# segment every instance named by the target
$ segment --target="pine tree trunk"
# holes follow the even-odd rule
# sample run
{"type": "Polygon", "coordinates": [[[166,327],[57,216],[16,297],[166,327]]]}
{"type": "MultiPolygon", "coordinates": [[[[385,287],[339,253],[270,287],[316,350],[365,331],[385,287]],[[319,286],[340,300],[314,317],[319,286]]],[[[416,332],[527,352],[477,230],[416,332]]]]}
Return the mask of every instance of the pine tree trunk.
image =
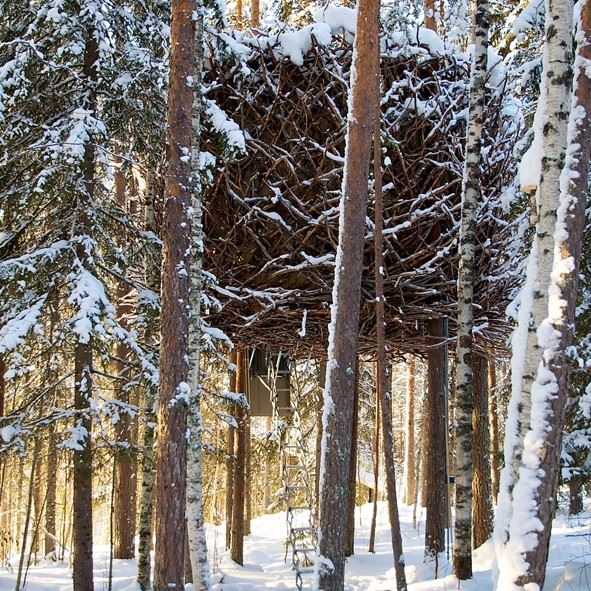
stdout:
{"type": "Polygon", "coordinates": [[[488,360],[479,354],[474,354],[472,358],[474,407],[473,412],[473,440],[472,453],[473,475],[472,485],[473,501],[473,547],[478,548],[488,540],[492,533],[493,512],[491,488],[490,447],[488,416],[488,360]]]}
{"type": "Polygon", "coordinates": [[[260,26],[260,0],[251,0],[251,7],[250,28],[256,28],[260,26]]]}
{"type": "Polygon", "coordinates": [[[235,459],[234,453],[235,445],[235,428],[228,424],[227,431],[227,444],[226,477],[226,497],[225,501],[226,535],[226,549],[230,549],[231,545],[232,509],[233,505],[233,475],[235,459]]]}
{"type": "Polygon", "coordinates": [[[379,483],[380,449],[381,416],[380,411],[380,393],[378,389],[376,379],[375,404],[374,433],[373,434],[373,482],[372,513],[370,526],[369,543],[368,551],[375,554],[375,543],[377,523],[377,510],[379,483]]]}
{"type": "MultiPolygon", "coordinates": [[[[375,279],[377,354],[377,388],[382,420],[383,447],[385,460],[385,472],[388,507],[391,535],[391,540],[396,578],[396,587],[398,591],[406,591],[405,562],[403,553],[401,532],[397,501],[394,449],[392,419],[392,392],[388,390],[388,379],[386,359],[385,312],[384,284],[383,271],[384,267],[383,252],[383,210],[382,177],[381,122],[379,106],[374,124],[375,217],[374,224],[375,228],[374,251],[375,262],[374,267],[375,279]]],[[[376,59],[379,67],[380,63],[380,53],[378,48],[376,59]]],[[[378,77],[376,94],[380,95],[380,85],[378,77]]]]}
{"type": "MultiPolygon", "coordinates": [[[[227,445],[226,452],[227,456],[226,469],[226,497],[225,501],[226,535],[226,550],[229,550],[231,546],[231,533],[233,505],[234,472],[235,462],[235,428],[228,424],[227,433],[227,445]]],[[[229,382],[230,392],[236,393],[236,371],[230,371],[229,376],[229,382]]],[[[237,359],[235,348],[230,355],[230,363],[236,367],[237,359]]],[[[236,412],[233,405],[230,410],[234,416],[236,412]]]]}
{"type": "Polygon", "coordinates": [[[404,501],[407,505],[413,503],[416,496],[415,486],[416,478],[415,445],[415,399],[416,369],[416,362],[414,357],[410,356],[407,361],[406,416],[405,452],[404,461],[404,474],[405,484],[404,501]]]}
{"type": "Polygon", "coordinates": [[[73,591],[93,591],[93,543],[92,520],[92,452],[90,435],[92,427],[90,412],[90,402],[92,394],[92,376],[91,372],[93,356],[91,343],[78,342],[75,349],[75,390],[74,407],[78,414],[78,422],[84,434],[79,442],[81,448],[74,450],[73,511],[73,591]]]}
{"type": "Polygon", "coordinates": [[[582,484],[580,478],[572,477],[569,483],[569,515],[573,516],[579,514],[584,511],[583,500],[583,491],[582,484]]]}
{"type": "MultiPolygon", "coordinates": [[[[93,394],[92,368],[93,364],[93,353],[91,336],[84,337],[79,336],[74,348],[74,408],[77,414],[77,422],[79,426],[79,448],[73,451],[73,520],[72,524],[73,576],[73,591],[93,591],[93,536],[92,525],[93,521],[92,498],[92,463],[93,457],[91,435],[92,430],[91,401],[93,394]]],[[[87,108],[94,113],[97,104],[95,85],[97,78],[97,65],[99,58],[98,45],[94,31],[87,31],[83,71],[90,88],[87,108]]],[[[87,142],[84,147],[83,166],[84,188],[88,205],[93,202],[95,189],[95,150],[92,142],[87,142]]],[[[86,235],[90,227],[90,222],[85,211],[81,211],[78,230],[80,235],[86,235]]],[[[76,250],[77,257],[83,267],[89,264],[88,255],[84,246],[80,245],[76,250]]]]}
{"type": "Polygon", "coordinates": [[[342,525],[345,519],[348,469],[350,458],[350,439],[348,431],[351,425],[360,302],[360,293],[367,201],[370,152],[374,118],[378,112],[377,81],[379,76],[376,57],[379,45],[379,0],[360,0],[357,15],[357,26],[354,44],[345,156],[339,226],[339,242],[337,252],[328,351],[327,378],[324,399],[324,426],[321,460],[318,554],[316,562],[314,588],[326,591],[342,591],[344,585],[346,532],[342,525]]]}
{"type": "MultiPolygon", "coordinates": [[[[135,518],[136,506],[136,470],[133,451],[132,430],[132,420],[130,414],[123,409],[119,415],[119,420],[115,426],[117,447],[115,451],[115,491],[113,508],[114,539],[113,558],[118,559],[130,559],[134,557],[135,518]]],[[[114,397],[126,406],[130,402],[128,363],[130,356],[129,346],[119,340],[115,347],[115,372],[119,378],[116,383],[114,397]]],[[[129,330],[129,318],[133,311],[126,283],[120,281],[117,286],[117,300],[116,317],[119,324],[125,329],[129,330]]],[[[115,200],[121,210],[126,211],[126,195],[125,176],[121,168],[121,158],[114,172],[115,200]]]]}
{"type": "Polygon", "coordinates": [[[250,524],[252,513],[252,487],[253,481],[252,474],[251,451],[251,423],[250,414],[247,408],[245,415],[245,510],[244,535],[247,536],[251,534],[251,528],[250,524]]]}
{"type": "Polygon", "coordinates": [[[34,524],[36,524],[33,534],[30,551],[34,556],[34,564],[37,564],[37,559],[38,555],[41,550],[41,537],[38,531],[41,522],[44,509],[43,478],[43,464],[44,450],[43,441],[40,437],[36,437],[33,452],[37,459],[37,467],[35,472],[33,498],[34,516],[34,524]]]}
{"type": "MultiPolygon", "coordinates": [[[[326,361],[318,361],[318,388],[316,404],[316,423],[315,468],[315,493],[316,505],[315,510],[318,511],[319,501],[320,468],[321,462],[321,451],[323,432],[322,420],[323,412],[323,396],[326,379],[326,361]]],[[[316,521],[318,517],[316,514],[316,521]]]]}
{"type": "Polygon", "coordinates": [[[437,32],[437,24],[435,16],[436,12],[435,4],[435,0],[424,0],[424,7],[425,17],[424,24],[425,28],[429,29],[433,31],[437,32]]]}
{"type": "MultiPolygon", "coordinates": [[[[244,526],[245,506],[245,437],[244,410],[242,406],[236,405],[236,420],[238,424],[235,435],[235,460],[233,480],[233,497],[231,543],[231,559],[238,564],[243,565],[244,526]]],[[[246,357],[244,351],[238,350],[236,360],[236,388],[238,393],[246,394],[246,357]]]]}
{"type": "Polygon", "coordinates": [[[193,108],[194,88],[186,82],[194,78],[195,35],[194,4],[193,0],[172,0],[172,10],[167,125],[168,129],[167,168],[165,187],[164,221],[162,230],[163,256],[160,356],[160,379],[156,468],[154,591],[182,591],[184,587],[184,537],[186,506],[186,424],[189,389],[188,374],[189,271],[191,240],[191,225],[190,212],[193,188],[191,152],[193,145],[193,108]]]}
{"type": "Polygon", "coordinates": [[[48,426],[47,439],[47,474],[55,476],[47,478],[47,493],[45,515],[45,556],[54,561],[57,559],[58,548],[56,542],[57,531],[56,528],[56,508],[57,486],[58,462],[55,433],[55,423],[51,422],[48,426]]]}
{"type": "Polygon", "coordinates": [[[428,352],[427,393],[425,404],[426,420],[423,437],[425,437],[424,454],[424,479],[425,487],[423,491],[426,509],[425,536],[425,559],[434,560],[439,553],[445,550],[445,527],[447,519],[447,461],[446,440],[447,436],[446,413],[446,363],[447,359],[445,339],[445,319],[437,318],[429,321],[427,325],[431,346],[428,352]]]}
{"type": "Polygon", "coordinates": [[[488,370],[489,384],[490,418],[490,429],[491,471],[491,484],[494,503],[496,504],[498,498],[500,482],[500,458],[499,429],[499,406],[498,402],[499,398],[497,390],[496,373],[496,368],[493,361],[489,360],[488,370]]]}
{"type": "Polygon", "coordinates": [[[474,356],[473,337],[473,312],[474,266],[476,243],[476,219],[477,207],[480,196],[481,154],[481,140],[483,127],[488,48],[489,12],[488,0],[476,0],[474,32],[475,52],[471,75],[468,122],[460,230],[460,256],[458,282],[458,327],[456,379],[456,454],[457,468],[455,492],[456,519],[455,524],[455,539],[453,555],[454,573],[458,579],[472,578],[472,445],[473,373],[471,365],[474,356]]]}
{"type": "Polygon", "coordinates": [[[347,525],[347,533],[348,537],[347,542],[346,556],[352,556],[354,552],[355,522],[356,495],[357,459],[358,435],[359,392],[359,360],[356,361],[355,372],[356,375],[353,404],[353,412],[351,430],[351,454],[349,466],[348,481],[348,502],[347,525]]]}
{"type": "Polygon", "coordinates": [[[4,355],[0,354],[0,416],[5,416],[5,403],[6,387],[5,380],[6,366],[5,359],[4,355]]]}

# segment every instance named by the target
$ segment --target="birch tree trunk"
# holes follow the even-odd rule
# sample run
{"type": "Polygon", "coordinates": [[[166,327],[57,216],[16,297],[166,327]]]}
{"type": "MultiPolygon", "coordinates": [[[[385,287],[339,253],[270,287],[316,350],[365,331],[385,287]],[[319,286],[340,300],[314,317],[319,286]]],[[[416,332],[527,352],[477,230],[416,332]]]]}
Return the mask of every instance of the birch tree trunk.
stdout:
{"type": "Polygon", "coordinates": [[[341,526],[345,519],[348,469],[351,449],[348,430],[351,424],[360,301],[360,290],[368,190],[369,162],[374,118],[378,112],[377,82],[379,75],[375,56],[379,46],[379,0],[360,0],[357,13],[357,25],[354,43],[344,168],[339,223],[339,242],[337,252],[329,337],[327,378],[324,396],[323,433],[321,458],[318,554],[315,566],[314,588],[326,591],[342,591],[344,585],[346,530],[341,526]]]}
{"type": "Polygon", "coordinates": [[[532,407],[532,389],[542,355],[536,332],[548,314],[548,289],[551,279],[556,213],[560,191],[560,176],[565,157],[567,128],[570,106],[571,63],[572,1],[545,0],[545,44],[543,54],[543,72],[536,118],[540,117],[542,123],[536,133],[543,133],[541,175],[536,193],[535,206],[538,210],[532,217],[537,220],[536,229],[528,259],[526,280],[520,296],[517,324],[512,340],[511,378],[512,390],[506,423],[504,448],[505,466],[502,470],[494,537],[498,563],[501,574],[497,584],[511,585],[512,551],[506,552],[505,547],[509,539],[525,525],[514,519],[513,510],[519,504],[515,500],[515,488],[522,462],[526,437],[531,425],[532,407]],[[512,532],[514,522],[517,530],[512,532]]]}
{"type": "Polygon", "coordinates": [[[187,487],[186,494],[188,545],[192,575],[193,588],[197,591],[210,591],[210,575],[207,551],[203,503],[202,470],[202,427],[201,404],[200,359],[202,276],[203,249],[202,198],[200,175],[200,145],[201,127],[200,120],[202,107],[203,29],[204,16],[201,0],[196,1],[195,42],[195,60],[193,72],[193,135],[191,147],[192,185],[191,237],[189,315],[188,354],[189,362],[189,393],[187,468],[187,487]]]}
{"type": "Polygon", "coordinates": [[[476,0],[474,32],[475,52],[471,75],[469,109],[462,201],[460,236],[460,257],[458,277],[458,301],[456,385],[456,454],[457,468],[455,494],[456,509],[455,536],[453,555],[454,574],[460,579],[472,578],[472,441],[473,375],[471,363],[474,354],[473,341],[473,314],[474,262],[476,242],[476,220],[477,206],[480,195],[481,142],[484,113],[485,83],[487,68],[489,13],[488,0],[476,0]]]}
{"type": "MultiPolygon", "coordinates": [[[[570,97],[571,77],[570,67],[572,2],[546,1],[546,25],[545,72],[548,99],[544,132],[544,154],[539,190],[540,213],[536,235],[540,235],[540,226],[550,232],[553,248],[539,251],[538,272],[540,289],[545,291],[546,317],[538,324],[537,343],[539,354],[535,381],[532,386],[532,410],[529,430],[524,441],[524,451],[518,480],[514,490],[514,508],[506,553],[522,552],[517,567],[513,564],[511,589],[529,589],[543,586],[553,517],[556,509],[556,496],[560,467],[560,455],[568,390],[570,364],[569,349],[573,342],[578,275],[588,189],[588,166],[591,153],[591,82],[587,65],[591,55],[591,7],[588,1],[579,4],[580,14],[577,36],[578,43],[574,74],[576,81],[575,92],[570,97]],[[554,227],[546,227],[554,220],[554,227]]],[[[499,586],[508,579],[508,566],[505,560],[501,566],[499,586]]]]}
{"type": "Polygon", "coordinates": [[[188,376],[189,271],[191,239],[191,225],[190,212],[193,190],[192,167],[194,88],[187,82],[195,77],[195,4],[193,0],[172,0],[172,9],[167,124],[168,128],[167,169],[165,184],[164,222],[162,231],[163,257],[161,320],[160,375],[156,469],[157,473],[156,488],[155,521],[154,591],[182,591],[184,587],[184,540],[186,505],[186,423],[189,392],[188,376]]]}
{"type": "MultiPolygon", "coordinates": [[[[150,588],[152,536],[154,445],[156,418],[154,406],[156,399],[156,386],[149,382],[145,387],[143,394],[144,429],[142,444],[142,461],[140,502],[138,520],[138,554],[137,581],[141,591],[146,591],[150,588]]],[[[145,222],[146,230],[155,232],[154,211],[155,192],[154,187],[154,174],[150,171],[147,176],[146,189],[145,222]]],[[[145,261],[145,277],[147,287],[156,293],[159,288],[159,269],[148,256],[145,261]]],[[[155,347],[155,337],[152,322],[148,322],[144,336],[146,347],[155,347]]]]}

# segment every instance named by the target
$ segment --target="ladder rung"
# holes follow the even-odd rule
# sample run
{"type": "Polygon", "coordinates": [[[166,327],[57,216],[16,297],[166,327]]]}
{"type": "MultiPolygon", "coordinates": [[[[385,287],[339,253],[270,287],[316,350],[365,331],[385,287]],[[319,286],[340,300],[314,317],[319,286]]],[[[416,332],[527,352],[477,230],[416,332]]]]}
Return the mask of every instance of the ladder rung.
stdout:
{"type": "Polygon", "coordinates": [[[289,484],[290,485],[286,485],[285,488],[291,490],[303,490],[308,488],[309,487],[305,485],[289,484]]]}
{"type": "Polygon", "coordinates": [[[308,566],[306,567],[297,567],[297,572],[300,574],[309,574],[314,573],[314,566],[308,566]]]}
{"type": "Polygon", "coordinates": [[[293,550],[294,552],[305,553],[314,552],[316,551],[316,547],[307,547],[303,546],[301,547],[294,547],[293,550]]]}
{"type": "Polygon", "coordinates": [[[289,529],[293,532],[313,531],[317,531],[315,530],[317,529],[311,526],[301,526],[299,527],[292,527],[289,529]]]}
{"type": "Polygon", "coordinates": [[[306,510],[311,511],[313,507],[309,506],[288,506],[288,512],[295,511],[306,510]]]}

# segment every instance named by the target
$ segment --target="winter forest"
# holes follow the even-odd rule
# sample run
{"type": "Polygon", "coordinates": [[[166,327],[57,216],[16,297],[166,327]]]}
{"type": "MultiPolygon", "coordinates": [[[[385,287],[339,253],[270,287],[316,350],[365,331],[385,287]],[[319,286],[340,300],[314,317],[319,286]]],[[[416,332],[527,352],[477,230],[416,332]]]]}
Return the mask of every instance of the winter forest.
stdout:
{"type": "Polygon", "coordinates": [[[591,149],[591,0],[303,0],[93,0],[0,0],[0,591],[582,591],[591,589],[591,264],[590,167],[591,149]]]}

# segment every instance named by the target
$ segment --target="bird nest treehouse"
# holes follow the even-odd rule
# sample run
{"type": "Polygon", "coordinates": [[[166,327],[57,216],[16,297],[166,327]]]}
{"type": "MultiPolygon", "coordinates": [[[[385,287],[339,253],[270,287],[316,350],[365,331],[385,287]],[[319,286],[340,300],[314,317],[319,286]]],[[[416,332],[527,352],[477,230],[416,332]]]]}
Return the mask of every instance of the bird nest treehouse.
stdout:
{"type": "MultiPolygon", "coordinates": [[[[206,124],[205,149],[215,157],[204,197],[205,267],[217,277],[216,293],[222,308],[209,311],[209,322],[222,329],[238,344],[288,352],[292,357],[325,356],[336,251],[352,44],[345,26],[333,28],[329,36],[318,34],[318,24],[297,32],[296,44],[290,37],[241,34],[209,37],[209,69],[206,75],[208,110],[222,110],[244,134],[245,150],[237,156],[229,157],[212,123],[206,124]]],[[[457,254],[470,64],[468,57],[446,47],[431,31],[415,29],[382,37],[381,141],[383,146],[385,299],[388,346],[391,352],[422,351],[429,345],[424,322],[435,317],[449,317],[453,336],[456,305],[457,254]]],[[[500,207],[501,195],[515,175],[512,149],[520,130],[503,83],[502,62],[490,71],[484,139],[476,256],[475,323],[480,347],[503,347],[508,333],[504,310],[516,283],[511,267],[515,252],[510,248],[514,226],[500,207]]],[[[366,233],[359,352],[371,354],[375,347],[373,255],[373,201],[370,193],[366,233]]]]}

